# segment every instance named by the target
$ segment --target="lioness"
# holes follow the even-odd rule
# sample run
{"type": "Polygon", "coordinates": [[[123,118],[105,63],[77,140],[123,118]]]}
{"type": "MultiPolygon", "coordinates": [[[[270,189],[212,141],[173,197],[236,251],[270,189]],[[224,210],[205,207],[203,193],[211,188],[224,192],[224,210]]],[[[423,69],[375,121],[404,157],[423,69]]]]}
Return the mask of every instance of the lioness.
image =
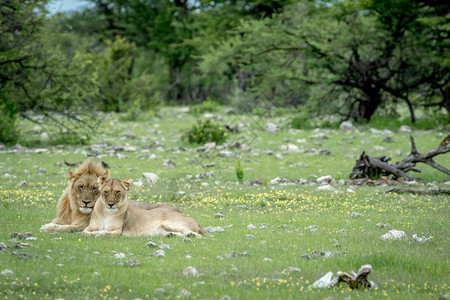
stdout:
{"type": "MultiPolygon", "coordinates": [[[[108,171],[104,170],[100,164],[88,159],[81,164],[73,173],[68,170],[67,176],[70,181],[68,186],[58,200],[56,211],[56,218],[51,222],[42,226],[39,231],[46,232],[77,231],[81,231],[87,227],[89,223],[93,207],[100,194],[98,182],[98,178],[102,177],[104,181],[109,176],[108,171]]],[[[144,209],[151,209],[158,208],[170,211],[179,211],[178,209],[166,204],[153,204],[135,201],[130,201],[130,205],[138,206],[144,209]]]]}
{"type": "Polygon", "coordinates": [[[89,225],[81,234],[98,236],[99,235],[150,236],[160,235],[167,236],[178,235],[182,236],[191,235],[199,236],[205,232],[196,221],[180,212],[164,210],[164,209],[143,210],[129,205],[127,194],[132,184],[132,180],[128,179],[123,181],[116,179],[107,179],[99,176],[100,190],[100,199],[96,202],[89,225]]]}

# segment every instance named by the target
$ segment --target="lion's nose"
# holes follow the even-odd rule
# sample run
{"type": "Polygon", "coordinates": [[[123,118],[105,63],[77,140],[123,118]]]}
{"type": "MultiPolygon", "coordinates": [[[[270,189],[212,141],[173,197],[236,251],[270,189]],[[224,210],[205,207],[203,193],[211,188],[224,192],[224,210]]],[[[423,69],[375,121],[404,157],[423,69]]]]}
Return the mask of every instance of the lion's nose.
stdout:
{"type": "Polygon", "coordinates": [[[82,200],[82,201],[85,205],[86,206],[91,202],[89,201],[82,200]]]}
{"type": "Polygon", "coordinates": [[[110,207],[111,209],[114,205],[114,203],[108,203],[108,204],[110,207]]]}

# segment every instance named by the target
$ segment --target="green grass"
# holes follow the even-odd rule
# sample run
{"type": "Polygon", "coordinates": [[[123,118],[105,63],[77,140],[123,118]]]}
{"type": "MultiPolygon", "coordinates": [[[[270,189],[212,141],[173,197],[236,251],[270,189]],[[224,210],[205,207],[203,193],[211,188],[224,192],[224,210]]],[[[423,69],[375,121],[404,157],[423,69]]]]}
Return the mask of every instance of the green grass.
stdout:
{"type": "MultiPolygon", "coordinates": [[[[154,172],[162,179],[156,184],[131,187],[130,198],[150,202],[168,202],[180,208],[203,226],[225,226],[225,232],[212,234],[188,243],[179,238],[105,238],[87,238],[76,233],[46,234],[39,232],[40,226],[53,219],[56,202],[66,185],[65,174],[68,168],[56,163],[82,161],[90,149],[76,146],[51,147],[47,152],[36,154],[32,148],[18,153],[0,153],[0,175],[11,174],[10,178],[2,177],[0,185],[0,241],[9,246],[5,252],[0,252],[0,270],[9,269],[15,273],[10,276],[0,276],[0,298],[131,299],[139,298],[178,299],[183,289],[189,290],[192,299],[219,299],[226,294],[233,299],[322,299],[330,296],[336,299],[435,299],[449,292],[450,275],[448,222],[450,214],[448,197],[385,194],[386,187],[351,187],[355,192],[347,192],[347,186],[335,186],[336,192],[317,191],[316,187],[303,185],[273,186],[267,183],[275,177],[294,179],[331,175],[336,179],[346,179],[356,159],[364,149],[371,155],[389,155],[396,161],[406,156],[410,149],[408,135],[394,134],[392,143],[383,143],[384,135],[373,135],[362,129],[360,133],[344,133],[334,130],[323,130],[330,138],[326,140],[315,140],[308,138],[315,132],[289,129],[290,120],[277,119],[284,128],[275,135],[261,130],[268,120],[245,116],[223,116],[223,123],[233,124],[242,123],[240,134],[229,134],[228,140],[247,144],[258,156],[253,156],[251,152],[236,151],[240,158],[222,158],[214,151],[208,153],[209,158],[201,157],[195,146],[180,143],[180,136],[197,121],[191,114],[177,114],[174,109],[162,109],[161,117],[133,123],[106,119],[100,135],[93,138],[93,143],[109,142],[109,150],[119,144],[137,146],[138,152],[119,152],[127,158],[104,152],[100,158],[111,166],[110,173],[115,178],[140,180],[143,172],[154,172]],[[357,271],[362,264],[372,264],[373,271],[369,278],[379,286],[371,290],[350,290],[344,286],[327,289],[310,289],[310,285],[328,271],[357,271]],[[408,240],[385,242],[379,237],[390,229],[375,226],[381,221],[407,233],[408,240]],[[38,238],[23,249],[15,249],[10,233],[28,231],[38,238]],[[278,147],[289,143],[300,146],[300,153],[285,153],[282,160],[266,154],[266,150],[283,153],[278,147]],[[171,246],[164,258],[152,256],[155,248],[144,248],[149,240],[171,246]],[[335,257],[304,260],[301,256],[316,250],[340,252],[335,257]],[[236,164],[240,159],[244,173],[244,184],[236,184],[236,164]],[[198,182],[185,176],[198,174],[213,171],[215,176],[198,182]],[[186,277],[182,273],[187,266],[194,266],[202,275],[198,277],[186,277]],[[433,238],[422,245],[410,238],[414,233],[433,238]],[[154,141],[161,143],[164,151],[151,147],[149,152],[140,153],[143,146],[153,145],[154,141]],[[176,162],[176,168],[171,169],[164,166],[163,161],[168,158],[176,162]],[[130,267],[120,264],[131,259],[139,261],[140,266],[130,267]],[[302,269],[299,273],[282,273],[288,266],[302,269]],[[263,179],[263,186],[249,186],[252,179],[263,179]],[[248,256],[226,257],[233,251],[239,253],[248,252],[248,256]],[[313,154],[317,149],[328,149],[331,155],[313,154]],[[114,258],[113,251],[125,253],[127,257],[120,259],[114,258]],[[351,211],[365,214],[362,218],[350,218],[351,211]],[[13,251],[28,253],[31,257],[19,258],[13,251]],[[203,166],[211,161],[218,164],[210,169],[203,166]],[[25,179],[29,184],[19,188],[16,184],[25,179]],[[318,232],[308,230],[309,225],[318,225],[318,232]],[[111,120],[116,125],[115,130],[107,130],[111,120]],[[190,165],[186,160],[194,157],[199,161],[190,165]],[[213,218],[221,210],[225,216],[221,219],[213,218]],[[159,288],[165,289],[162,295],[154,292],[159,288]],[[46,173],[39,172],[39,166],[47,169],[46,173]],[[156,154],[156,159],[148,159],[149,154],[156,154]],[[307,164],[300,167],[290,167],[298,163],[307,164]],[[246,229],[249,224],[255,225],[256,229],[246,229]],[[255,235],[254,239],[247,239],[245,235],[255,235]],[[398,150],[403,152],[402,156],[395,155],[398,150]]],[[[419,151],[426,152],[436,147],[443,137],[438,131],[418,131],[413,133],[419,151]]],[[[449,176],[419,164],[423,172],[418,175],[424,180],[442,186],[449,176]]],[[[448,167],[446,154],[435,160],[448,167]]]]}

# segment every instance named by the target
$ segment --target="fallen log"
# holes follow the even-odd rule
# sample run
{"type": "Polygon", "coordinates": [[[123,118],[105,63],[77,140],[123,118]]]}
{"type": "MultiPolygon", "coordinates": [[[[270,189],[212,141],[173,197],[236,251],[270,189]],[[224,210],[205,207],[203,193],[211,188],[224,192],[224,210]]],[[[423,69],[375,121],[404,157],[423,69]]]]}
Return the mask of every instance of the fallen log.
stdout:
{"type": "Polygon", "coordinates": [[[442,195],[442,194],[446,195],[450,195],[450,189],[448,188],[437,188],[426,190],[419,190],[403,188],[392,188],[388,190],[384,193],[406,193],[418,195],[442,195]]]}
{"type": "Polygon", "coordinates": [[[449,152],[450,152],[450,133],[438,146],[437,148],[426,153],[422,154],[418,152],[413,136],[410,137],[411,147],[411,152],[405,159],[393,164],[388,164],[391,158],[381,157],[374,157],[367,155],[364,151],[360,156],[352,170],[350,175],[350,179],[377,179],[383,176],[388,176],[392,175],[394,180],[402,177],[407,181],[415,180],[415,178],[405,173],[410,171],[421,172],[421,170],[415,167],[417,163],[424,163],[446,174],[450,175],[450,170],[445,167],[440,165],[433,160],[435,156],[449,152]]]}

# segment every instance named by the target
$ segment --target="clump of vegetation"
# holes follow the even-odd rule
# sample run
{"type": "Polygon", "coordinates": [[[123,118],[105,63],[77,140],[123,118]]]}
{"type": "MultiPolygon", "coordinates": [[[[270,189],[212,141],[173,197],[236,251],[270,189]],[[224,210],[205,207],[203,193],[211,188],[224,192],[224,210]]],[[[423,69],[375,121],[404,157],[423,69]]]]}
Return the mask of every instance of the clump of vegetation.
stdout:
{"type": "Polygon", "coordinates": [[[241,162],[239,159],[235,167],[235,170],[237,178],[240,183],[243,183],[244,176],[244,172],[242,166],[241,167],[241,162]]]}
{"type": "Polygon", "coordinates": [[[183,135],[182,139],[190,143],[202,144],[210,142],[214,142],[218,144],[221,144],[226,141],[226,133],[224,129],[219,125],[215,123],[212,119],[209,119],[204,121],[200,121],[195,125],[188,131],[183,135]]]}
{"type": "Polygon", "coordinates": [[[0,99],[0,114],[3,116],[0,119],[0,142],[8,144],[13,144],[17,139],[17,131],[15,127],[17,112],[14,107],[13,104],[5,100],[0,99]]]}
{"type": "Polygon", "coordinates": [[[206,112],[214,112],[219,110],[220,106],[220,104],[213,100],[209,99],[208,99],[200,104],[191,106],[190,108],[190,112],[194,115],[199,115],[206,112]]]}
{"type": "Polygon", "coordinates": [[[292,119],[291,124],[292,128],[299,129],[310,129],[313,127],[310,122],[308,118],[304,116],[297,116],[292,119]]]}

